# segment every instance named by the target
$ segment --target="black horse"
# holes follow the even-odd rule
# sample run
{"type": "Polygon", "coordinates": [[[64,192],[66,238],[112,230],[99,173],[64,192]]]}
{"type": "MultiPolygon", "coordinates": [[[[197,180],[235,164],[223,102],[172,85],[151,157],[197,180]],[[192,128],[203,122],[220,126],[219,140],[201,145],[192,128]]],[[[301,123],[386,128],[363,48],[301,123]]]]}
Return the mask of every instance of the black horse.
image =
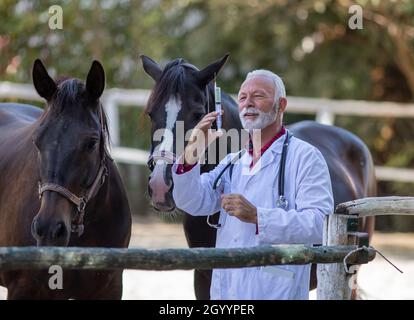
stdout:
{"type": "MultiPolygon", "coordinates": [[[[173,130],[177,121],[183,121],[185,132],[193,128],[205,114],[214,110],[214,95],[213,88],[210,82],[226,62],[228,54],[221,59],[211,64],[200,71],[195,67],[181,59],[177,59],[167,64],[164,70],[153,60],[145,56],[141,56],[145,72],[155,80],[155,86],[148,102],[146,111],[150,116],[152,124],[152,135],[151,154],[148,165],[151,172],[148,183],[148,191],[154,207],[157,211],[168,212],[174,211],[175,205],[172,195],[173,186],[171,172],[171,164],[175,158],[176,137],[173,130]],[[164,143],[168,136],[154,140],[157,130],[166,128],[172,131],[169,143],[164,143]],[[166,145],[170,146],[170,150],[165,150],[166,145]],[[163,158],[163,162],[155,161],[163,158]]],[[[290,126],[295,136],[316,146],[323,154],[328,165],[331,176],[335,204],[368,196],[376,196],[376,182],[373,163],[369,150],[359,138],[346,130],[332,126],[325,126],[312,121],[303,121],[290,126]]],[[[207,225],[205,217],[193,217],[185,212],[184,217],[184,230],[189,247],[215,247],[216,230],[207,225]]],[[[242,126],[240,122],[237,103],[228,95],[224,93],[222,98],[224,111],[223,120],[223,130],[235,129],[241,131],[242,126]]],[[[211,278],[211,270],[195,270],[194,286],[197,299],[209,299],[209,293],[211,278]]],[[[372,235],[373,229],[373,219],[363,224],[361,228],[372,235]]],[[[313,265],[310,289],[316,288],[316,266],[313,265]]],[[[206,164],[202,166],[202,173],[211,170],[214,166],[206,164]]],[[[211,222],[216,223],[219,214],[215,213],[211,222]]],[[[242,137],[239,142],[243,144],[242,137]]]]}
{"type": "MultiPolygon", "coordinates": [[[[94,61],[84,84],[78,79],[68,78],[55,82],[48,74],[40,60],[36,60],[33,69],[33,82],[38,94],[47,100],[45,111],[32,106],[12,103],[0,103],[0,246],[65,246],[88,247],[128,247],[131,230],[131,217],[127,197],[117,168],[107,152],[107,141],[108,133],[106,116],[99,99],[104,90],[105,76],[103,68],[99,62],[94,61]]],[[[122,271],[63,271],[63,289],[50,290],[48,270],[34,271],[20,271],[0,272],[0,285],[7,287],[9,299],[120,299],[122,295],[122,271]]]]}

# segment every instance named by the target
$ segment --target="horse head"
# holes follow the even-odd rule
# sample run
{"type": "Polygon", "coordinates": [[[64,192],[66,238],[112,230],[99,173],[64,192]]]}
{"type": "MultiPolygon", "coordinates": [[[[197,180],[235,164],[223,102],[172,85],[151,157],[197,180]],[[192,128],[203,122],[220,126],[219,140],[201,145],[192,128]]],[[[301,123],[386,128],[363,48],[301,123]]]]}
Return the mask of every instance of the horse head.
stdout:
{"type": "Polygon", "coordinates": [[[227,55],[200,70],[183,59],[177,59],[170,62],[162,69],[157,62],[146,56],[141,56],[142,61],[145,72],[156,82],[145,110],[152,122],[151,137],[151,153],[148,165],[151,172],[148,182],[148,192],[151,198],[152,205],[157,211],[168,212],[175,210],[175,204],[172,196],[173,184],[171,170],[172,164],[175,160],[175,155],[180,155],[186,145],[189,131],[195,127],[205,114],[214,110],[214,95],[208,85],[218,73],[227,60],[227,55]]]}
{"type": "Polygon", "coordinates": [[[101,186],[106,175],[106,147],[107,129],[106,118],[99,99],[103,92],[105,84],[105,74],[102,66],[99,62],[94,61],[87,76],[86,85],[78,79],[72,78],[56,81],[51,78],[40,60],[36,60],[33,69],[33,83],[38,94],[46,100],[45,111],[36,124],[32,138],[37,152],[40,208],[32,223],[32,234],[37,241],[38,246],[48,245],[61,246],[67,246],[72,232],[77,232],[80,237],[83,231],[83,214],[90,198],[96,194],[101,186]]]}

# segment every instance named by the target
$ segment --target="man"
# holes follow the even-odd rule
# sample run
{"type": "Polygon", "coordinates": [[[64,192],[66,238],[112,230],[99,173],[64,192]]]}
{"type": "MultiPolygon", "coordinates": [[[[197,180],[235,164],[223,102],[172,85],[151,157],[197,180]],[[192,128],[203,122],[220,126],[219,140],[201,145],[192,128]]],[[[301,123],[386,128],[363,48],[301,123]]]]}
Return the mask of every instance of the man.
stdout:
{"type": "MultiPolygon", "coordinates": [[[[193,215],[209,215],[220,210],[219,228],[217,232],[216,247],[228,248],[278,244],[304,244],[309,245],[321,243],[324,217],[333,211],[333,201],[330,177],[326,163],[319,150],[307,143],[294,137],[290,137],[285,165],[284,188],[288,207],[278,206],[278,177],[283,145],[286,137],[287,131],[282,124],[283,114],[286,108],[287,102],[284,85],[280,77],[267,70],[257,70],[248,74],[239,91],[238,100],[240,117],[243,127],[251,133],[248,150],[233,167],[231,175],[228,169],[222,176],[219,188],[212,187],[216,179],[235,154],[225,157],[213,171],[200,175],[200,164],[193,165],[204,152],[197,146],[197,138],[201,132],[206,141],[204,148],[220,135],[209,130],[217,115],[216,111],[206,115],[196,127],[184,152],[184,165],[174,164],[173,169],[174,190],[173,194],[176,206],[193,215]],[[253,133],[260,129],[260,139],[255,139],[253,133]]],[[[212,299],[308,299],[310,270],[310,265],[285,265],[229,269],[214,269],[210,293],[212,299]]]]}

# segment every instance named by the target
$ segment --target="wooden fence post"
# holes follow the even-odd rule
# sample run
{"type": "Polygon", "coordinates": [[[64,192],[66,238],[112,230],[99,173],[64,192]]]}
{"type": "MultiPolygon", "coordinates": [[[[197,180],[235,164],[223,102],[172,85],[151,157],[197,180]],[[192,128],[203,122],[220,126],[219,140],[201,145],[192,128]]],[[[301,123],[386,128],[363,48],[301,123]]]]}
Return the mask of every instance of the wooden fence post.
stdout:
{"type": "MultiPolygon", "coordinates": [[[[318,268],[317,275],[318,279],[317,296],[317,300],[349,300],[351,297],[352,289],[349,283],[351,275],[346,274],[343,263],[336,263],[332,264],[318,264],[318,268]]],[[[332,214],[325,217],[324,227],[323,244],[324,246],[329,245],[348,245],[347,223],[348,217],[336,214],[332,214]]]]}

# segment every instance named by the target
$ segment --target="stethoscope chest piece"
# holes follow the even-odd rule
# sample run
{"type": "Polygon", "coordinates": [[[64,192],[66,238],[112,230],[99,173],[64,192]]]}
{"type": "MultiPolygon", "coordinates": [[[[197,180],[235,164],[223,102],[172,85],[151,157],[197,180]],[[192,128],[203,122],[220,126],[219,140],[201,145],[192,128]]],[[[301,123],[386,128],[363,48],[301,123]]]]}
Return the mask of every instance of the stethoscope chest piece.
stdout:
{"type": "Polygon", "coordinates": [[[276,202],[276,207],[286,210],[288,207],[288,200],[282,195],[281,195],[276,202]]]}

